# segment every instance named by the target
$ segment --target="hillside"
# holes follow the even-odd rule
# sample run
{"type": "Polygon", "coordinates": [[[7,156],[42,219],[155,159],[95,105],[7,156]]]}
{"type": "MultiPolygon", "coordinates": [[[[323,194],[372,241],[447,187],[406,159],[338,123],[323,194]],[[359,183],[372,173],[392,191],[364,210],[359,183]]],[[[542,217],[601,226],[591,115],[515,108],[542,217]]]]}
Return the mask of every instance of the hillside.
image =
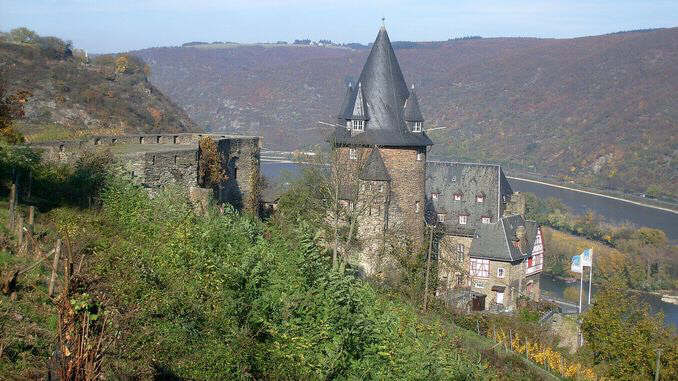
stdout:
{"type": "Polygon", "coordinates": [[[20,92],[26,95],[25,118],[16,123],[29,142],[51,139],[68,139],[83,135],[162,132],[183,132],[193,130],[195,126],[183,110],[173,103],[148,81],[145,65],[135,57],[119,56],[101,56],[89,59],[84,56],[74,56],[70,48],[64,45],[59,52],[36,43],[19,43],[5,42],[0,39],[0,74],[10,94],[20,92]]]}
{"type": "MultiPolygon", "coordinates": [[[[678,85],[678,45],[678,27],[571,39],[502,38],[479,38],[426,43],[396,43],[397,54],[407,81],[415,84],[429,128],[448,127],[430,133],[435,142],[432,155],[457,159],[500,162],[512,167],[596,187],[678,196],[678,167],[677,163],[678,109],[675,93],[678,85]]],[[[316,122],[333,122],[345,91],[344,84],[358,75],[369,51],[318,47],[270,46],[205,45],[196,47],[154,48],[133,52],[151,65],[151,82],[181,105],[202,128],[264,135],[267,148],[296,149],[321,142],[330,130],[316,122]]]]}

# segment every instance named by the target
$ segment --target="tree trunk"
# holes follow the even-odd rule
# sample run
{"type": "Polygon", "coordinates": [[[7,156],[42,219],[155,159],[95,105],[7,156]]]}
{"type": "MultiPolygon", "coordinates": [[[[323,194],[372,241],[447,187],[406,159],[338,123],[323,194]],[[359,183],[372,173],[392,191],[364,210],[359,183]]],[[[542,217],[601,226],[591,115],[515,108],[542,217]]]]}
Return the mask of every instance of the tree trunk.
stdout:
{"type": "Polygon", "coordinates": [[[334,219],[334,242],[332,262],[332,267],[335,271],[337,268],[337,261],[338,239],[338,221],[339,217],[338,215],[339,211],[338,196],[338,187],[339,189],[338,183],[335,178],[334,210],[335,214],[334,219]]]}
{"type": "Polygon", "coordinates": [[[430,235],[428,251],[427,258],[427,264],[425,278],[424,302],[424,311],[426,311],[428,306],[428,291],[429,281],[430,267],[431,255],[433,235],[433,226],[431,226],[430,229],[430,235]]]}

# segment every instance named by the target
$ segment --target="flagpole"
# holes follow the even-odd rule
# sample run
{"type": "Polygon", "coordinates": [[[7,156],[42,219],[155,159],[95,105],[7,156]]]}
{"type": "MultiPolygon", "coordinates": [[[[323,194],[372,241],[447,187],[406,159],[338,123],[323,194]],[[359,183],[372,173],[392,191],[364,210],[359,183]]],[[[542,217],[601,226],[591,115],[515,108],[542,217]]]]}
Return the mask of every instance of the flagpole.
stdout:
{"type": "Polygon", "coordinates": [[[591,252],[590,256],[591,260],[590,267],[589,286],[588,295],[588,305],[592,304],[591,303],[591,295],[592,281],[592,277],[593,259],[593,252],[591,248],[591,252]]]}
{"type": "Polygon", "coordinates": [[[579,303],[579,314],[581,314],[582,310],[582,301],[583,283],[583,271],[582,271],[580,279],[580,284],[579,303]]]}

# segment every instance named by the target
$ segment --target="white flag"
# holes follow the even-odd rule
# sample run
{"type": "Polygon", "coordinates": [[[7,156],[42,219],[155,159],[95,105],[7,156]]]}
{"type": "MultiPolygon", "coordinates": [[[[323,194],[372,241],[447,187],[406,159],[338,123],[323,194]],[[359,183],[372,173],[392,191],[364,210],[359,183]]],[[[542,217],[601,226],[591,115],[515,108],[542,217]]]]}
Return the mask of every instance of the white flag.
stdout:
{"type": "Polygon", "coordinates": [[[571,271],[574,272],[581,273],[583,272],[582,267],[581,260],[581,256],[579,255],[577,255],[572,257],[571,267],[571,271]]]}
{"type": "Polygon", "coordinates": [[[592,249],[588,249],[584,250],[581,254],[581,265],[584,266],[592,267],[592,249]]]}

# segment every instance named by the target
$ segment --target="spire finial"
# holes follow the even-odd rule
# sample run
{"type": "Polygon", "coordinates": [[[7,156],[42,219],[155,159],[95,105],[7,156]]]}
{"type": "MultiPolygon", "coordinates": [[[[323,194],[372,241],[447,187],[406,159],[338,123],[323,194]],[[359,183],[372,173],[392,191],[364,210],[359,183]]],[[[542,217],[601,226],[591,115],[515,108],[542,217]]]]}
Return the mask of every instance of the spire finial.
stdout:
{"type": "Polygon", "coordinates": [[[385,18],[383,15],[381,19],[382,23],[382,28],[386,29],[385,28],[385,18]]]}

